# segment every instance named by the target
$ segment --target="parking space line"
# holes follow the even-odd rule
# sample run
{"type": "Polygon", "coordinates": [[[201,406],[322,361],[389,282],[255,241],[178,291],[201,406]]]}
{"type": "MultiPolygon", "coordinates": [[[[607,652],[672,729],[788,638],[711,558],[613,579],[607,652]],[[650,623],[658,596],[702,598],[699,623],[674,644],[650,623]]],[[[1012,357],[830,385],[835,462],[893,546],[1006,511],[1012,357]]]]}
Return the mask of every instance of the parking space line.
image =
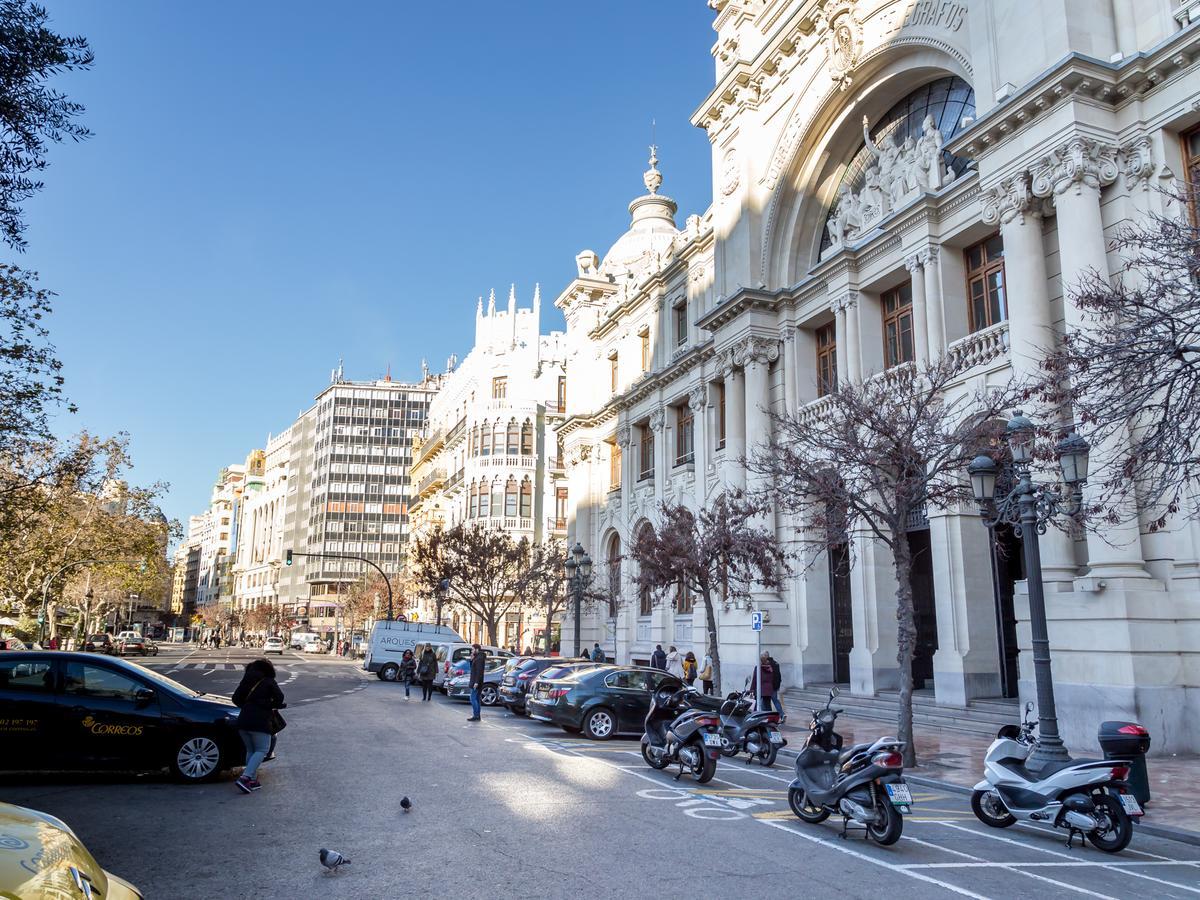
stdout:
{"type": "Polygon", "coordinates": [[[764,825],[788,832],[803,839],[897,873],[902,874],[920,881],[938,886],[959,895],[984,900],[989,900],[985,896],[953,884],[895,864],[804,833],[779,821],[767,819],[757,819],[764,825]]]}
{"type": "Polygon", "coordinates": [[[1010,865],[1001,867],[1006,871],[1012,872],[1034,880],[1045,882],[1082,894],[1107,900],[1120,900],[1112,895],[1103,894],[1062,881],[1050,878],[1010,865]]]}

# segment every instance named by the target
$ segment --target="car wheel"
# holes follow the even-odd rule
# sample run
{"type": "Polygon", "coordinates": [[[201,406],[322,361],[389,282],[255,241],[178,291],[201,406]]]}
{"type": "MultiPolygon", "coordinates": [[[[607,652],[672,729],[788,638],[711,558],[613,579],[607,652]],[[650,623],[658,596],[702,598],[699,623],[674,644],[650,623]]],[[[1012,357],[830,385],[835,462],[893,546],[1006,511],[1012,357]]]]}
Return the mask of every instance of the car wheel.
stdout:
{"type": "Polygon", "coordinates": [[[616,722],[614,714],[606,708],[601,707],[590,711],[585,717],[583,725],[583,732],[590,740],[605,740],[611,738],[616,730],[616,722]]]}
{"type": "Polygon", "coordinates": [[[394,663],[387,663],[378,671],[378,676],[381,680],[389,682],[396,682],[399,676],[399,666],[394,663]]]}
{"type": "Polygon", "coordinates": [[[498,692],[495,686],[485,684],[480,691],[480,702],[485,706],[494,706],[498,699],[498,692]]]}
{"type": "Polygon", "coordinates": [[[211,780],[221,771],[222,756],[221,749],[215,738],[209,735],[193,735],[178,742],[170,761],[170,766],[173,774],[178,780],[189,783],[195,783],[211,780]]]}

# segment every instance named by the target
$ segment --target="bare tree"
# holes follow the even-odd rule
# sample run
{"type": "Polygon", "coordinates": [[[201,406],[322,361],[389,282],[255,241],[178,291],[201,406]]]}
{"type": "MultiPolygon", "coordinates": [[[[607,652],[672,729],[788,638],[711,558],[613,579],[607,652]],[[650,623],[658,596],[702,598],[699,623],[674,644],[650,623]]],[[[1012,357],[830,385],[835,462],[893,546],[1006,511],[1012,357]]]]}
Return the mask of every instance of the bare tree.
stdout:
{"type": "Polygon", "coordinates": [[[509,611],[521,606],[523,581],[527,572],[530,547],[528,540],[515,541],[508,532],[461,524],[440,532],[435,551],[430,542],[418,542],[414,552],[417,568],[428,579],[438,572],[447,580],[451,601],[483,620],[491,644],[497,645],[500,623],[509,611]]]}
{"type": "Polygon", "coordinates": [[[533,610],[540,606],[545,610],[545,652],[549,653],[554,620],[563,612],[566,600],[562,568],[567,552],[563,542],[553,538],[540,544],[532,545],[526,558],[521,587],[521,591],[524,603],[533,610]]]}
{"type": "Polygon", "coordinates": [[[708,654],[712,657],[714,681],[720,692],[721,664],[718,644],[715,606],[718,599],[748,597],[754,584],[769,590],[779,588],[788,569],[784,551],[773,533],[759,523],[766,501],[752,499],[737,489],[721,495],[707,508],[694,513],[685,506],[665,503],[660,507],[658,527],[641,529],[630,554],[639,567],[635,580],[639,587],[659,594],[680,586],[700,596],[705,606],[708,654]]]}
{"type": "MultiPolygon", "coordinates": [[[[1110,247],[1125,260],[1115,280],[1093,271],[1068,290],[1072,304],[1082,313],[1082,323],[1065,335],[1046,360],[1048,400],[1072,410],[1080,430],[1096,450],[1089,484],[1098,489],[1091,497],[1107,509],[1103,522],[1132,516],[1138,506],[1159,513],[1151,528],[1162,527],[1167,517],[1180,509],[1200,473],[1200,279],[1200,222],[1186,213],[1200,202],[1200,193],[1181,193],[1172,198],[1173,213],[1154,215],[1119,230],[1110,247]]],[[[1185,514],[1200,516],[1200,507],[1192,503],[1185,514]]]]}
{"type": "Polygon", "coordinates": [[[802,520],[797,535],[809,566],[820,551],[845,543],[848,535],[864,532],[890,549],[896,581],[897,653],[900,689],[898,736],[905,744],[906,765],[916,765],[912,726],[912,665],[917,637],[911,580],[912,558],[908,538],[910,516],[973,501],[964,472],[971,458],[993,446],[997,420],[1028,394],[1012,383],[973,392],[958,384],[965,372],[949,356],[921,368],[907,363],[859,383],[846,384],[825,398],[818,419],[808,411],[774,416],[771,440],[755,450],[748,464],[751,471],[763,476],[762,496],[802,520]]]}

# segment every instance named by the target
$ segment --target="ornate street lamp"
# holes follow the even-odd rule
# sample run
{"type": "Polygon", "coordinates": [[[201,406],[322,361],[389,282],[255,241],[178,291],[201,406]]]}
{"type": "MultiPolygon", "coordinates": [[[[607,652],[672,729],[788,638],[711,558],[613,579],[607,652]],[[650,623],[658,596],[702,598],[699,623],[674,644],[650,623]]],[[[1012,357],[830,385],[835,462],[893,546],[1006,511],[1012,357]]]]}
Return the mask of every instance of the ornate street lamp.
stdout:
{"type": "Polygon", "coordinates": [[[581,652],[581,611],[583,595],[592,573],[592,560],[578,541],[563,563],[563,576],[572,595],[574,612],[574,654],[577,658],[581,652]]]}
{"type": "Polygon", "coordinates": [[[1015,485],[1002,497],[994,496],[1000,468],[990,456],[978,455],[966,468],[986,528],[1008,523],[1022,540],[1029,598],[1033,656],[1039,718],[1038,741],[1026,765],[1037,771],[1050,763],[1068,762],[1070,758],[1059,734],[1055,705],[1038,535],[1046,532],[1048,526],[1061,512],[1072,518],[1078,517],[1082,507],[1082,488],[1087,479],[1089,446],[1081,436],[1072,432],[1058,443],[1056,451],[1066,492],[1052,485],[1033,482],[1030,471],[1036,430],[1033,422],[1017,410],[1004,431],[1012,458],[1011,471],[1015,485]]]}

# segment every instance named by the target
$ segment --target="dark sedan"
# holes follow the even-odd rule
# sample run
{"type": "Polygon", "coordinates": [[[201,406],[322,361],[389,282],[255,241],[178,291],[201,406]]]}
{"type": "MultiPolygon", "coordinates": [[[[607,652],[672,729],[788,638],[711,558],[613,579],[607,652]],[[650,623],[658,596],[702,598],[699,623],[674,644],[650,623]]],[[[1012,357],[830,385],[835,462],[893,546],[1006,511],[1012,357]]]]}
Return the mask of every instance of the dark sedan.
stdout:
{"type": "Polygon", "coordinates": [[[542,672],[552,666],[561,665],[575,660],[565,660],[560,657],[530,657],[506,671],[502,679],[500,689],[500,701],[512,712],[522,715],[525,711],[525,702],[532,681],[542,672]]]}
{"type": "Polygon", "coordinates": [[[5,752],[0,755],[0,769],[41,771],[110,769],[143,771],[168,768],[183,782],[202,782],[244,762],[244,748],[236,728],[237,709],[228,698],[198,693],[172,680],[119,658],[71,652],[26,651],[18,653],[0,652],[0,742],[5,752]]]}
{"type": "Polygon", "coordinates": [[[667,673],[652,668],[604,666],[571,673],[560,679],[539,681],[536,695],[529,696],[526,705],[530,717],[555,724],[572,733],[582,732],[591,739],[603,740],[621,734],[640,736],[644,731],[645,719],[650,707],[652,692],[667,673]]]}

